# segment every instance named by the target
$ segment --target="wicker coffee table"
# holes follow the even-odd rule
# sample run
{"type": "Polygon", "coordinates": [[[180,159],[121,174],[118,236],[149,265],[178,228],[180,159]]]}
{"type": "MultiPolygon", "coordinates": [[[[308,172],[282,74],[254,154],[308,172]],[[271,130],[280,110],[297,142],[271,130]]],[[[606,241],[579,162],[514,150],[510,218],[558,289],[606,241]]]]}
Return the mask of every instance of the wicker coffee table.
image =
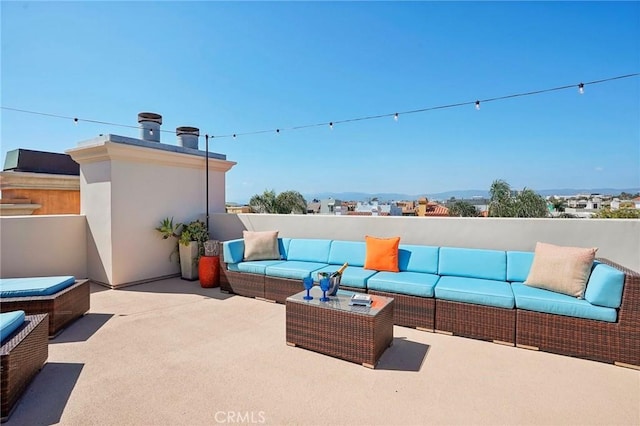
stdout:
{"type": "Polygon", "coordinates": [[[350,295],[340,295],[332,297],[330,302],[319,302],[322,293],[318,287],[311,289],[312,301],[303,300],[306,290],[286,298],[286,341],[288,346],[297,346],[327,355],[357,363],[369,368],[374,368],[383,352],[393,343],[393,318],[394,300],[388,297],[372,296],[373,303],[372,307],[349,306],[350,295]]]}

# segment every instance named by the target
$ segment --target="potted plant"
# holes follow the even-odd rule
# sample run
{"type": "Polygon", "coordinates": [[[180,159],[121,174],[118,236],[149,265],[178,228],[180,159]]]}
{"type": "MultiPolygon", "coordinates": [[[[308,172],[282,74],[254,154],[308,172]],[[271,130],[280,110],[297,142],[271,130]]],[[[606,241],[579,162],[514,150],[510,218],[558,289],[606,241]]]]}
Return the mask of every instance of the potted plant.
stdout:
{"type": "Polygon", "coordinates": [[[195,220],[186,225],[181,223],[173,224],[173,219],[166,218],[161,221],[161,225],[155,229],[162,234],[163,240],[174,237],[178,239],[177,248],[172,254],[178,251],[182,278],[188,280],[198,280],[198,261],[200,256],[204,254],[204,242],[208,240],[208,234],[204,222],[199,220],[195,220]]]}

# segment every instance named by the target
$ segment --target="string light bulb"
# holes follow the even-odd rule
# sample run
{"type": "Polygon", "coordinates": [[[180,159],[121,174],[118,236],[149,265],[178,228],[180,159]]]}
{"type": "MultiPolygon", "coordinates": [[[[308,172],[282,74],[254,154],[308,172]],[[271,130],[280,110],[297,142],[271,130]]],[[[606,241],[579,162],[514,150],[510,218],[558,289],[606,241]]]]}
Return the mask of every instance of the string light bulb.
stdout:
{"type": "Polygon", "coordinates": [[[280,129],[276,129],[276,133],[279,133],[280,131],[280,129]]]}
{"type": "Polygon", "coordinates": [[[333,122],[330,122],[329,125],[330,129],[333,130],[333,122]]]}
{"type": "Polygon", "coordinates": [[[583,83],[579,83],[578,87],[578,91],[580,95],[584,94],[584,85],[583,83]]]}
{"type": "Polygon", "coordinates": [[[396,113],[394,115],[394,121],[396,121],[397,123],[399,116],[399,115],[400,114],[396,113]]]}
{"type": "Polygon", "coordinates": [[[149,135],[152,136],[153,136],[153,129],[149,129],[149,135]]]}
{"type": "Polygon", "coordinates": [[[77,125],[79,120],[77,119],[79,118],[74,118],[73,121],[74,119],[74,124],[77,125]]]}
{"type": "Polygon", "coordinates": [[[480,102],[478,99],[475,103],[475,108],[476,110],[480,110],[480,102]]]}
{"type": "Polygon", "coordinates": [[[236,134],[233,134],[233,139],[236,139],[236,134]]]}

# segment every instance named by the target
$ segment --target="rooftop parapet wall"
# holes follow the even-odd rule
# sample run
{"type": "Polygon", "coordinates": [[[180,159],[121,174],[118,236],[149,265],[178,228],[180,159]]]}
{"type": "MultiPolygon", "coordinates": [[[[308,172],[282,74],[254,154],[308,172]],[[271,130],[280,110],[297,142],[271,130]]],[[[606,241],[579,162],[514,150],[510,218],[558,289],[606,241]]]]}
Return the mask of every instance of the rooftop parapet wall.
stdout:
{"type": "Polygon", "coordinates": [[[37,216],[18,216],[0,217],[0,278],[12,278],[55,275],[73,275],[78,279],[87,277],[87,234],[86,217],[79,215],[41,215],[37,216]]]}
{"type": "Polygon", "coordinates": [[[635,271],[640,271],[640,220],[626,219],[557,219],[481,218],[435,217],[431,218],[409,217],[372,217],[348,216],[253,214],[215,215],[211,218],[211,234],[213,238],[224,240],[242,237],[242,230],[279,230],[279,236],[302,238],[321,238],[363,241],[365,235],[385,237],[401,236],[401,243],[506,250],[534,251],[537,241],[559,245],[598,248],[597,256],[607,258],[635,271]]]}

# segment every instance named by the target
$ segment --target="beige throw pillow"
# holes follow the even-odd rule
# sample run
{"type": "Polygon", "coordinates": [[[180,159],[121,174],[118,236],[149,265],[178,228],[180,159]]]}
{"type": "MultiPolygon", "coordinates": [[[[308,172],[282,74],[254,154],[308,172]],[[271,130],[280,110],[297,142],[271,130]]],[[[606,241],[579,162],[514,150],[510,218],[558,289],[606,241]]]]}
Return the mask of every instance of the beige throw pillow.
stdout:
{"type": "Polygon", "coordinates": [[[244,247],[244,261],[263,260],[276,260],[280,259],[280,255],[278,243],[278,231],[263,231],[259,232],[249,231],[243,231],[244,247]]]}
{"type": "Polygon", "coordinates": [[[586,285],[591,271],[597,248],[564,247],[538,242],[536,245],[534,257],[529,274],[524,284],[568,295],[579,298],[583,298],[586,285]]]}

